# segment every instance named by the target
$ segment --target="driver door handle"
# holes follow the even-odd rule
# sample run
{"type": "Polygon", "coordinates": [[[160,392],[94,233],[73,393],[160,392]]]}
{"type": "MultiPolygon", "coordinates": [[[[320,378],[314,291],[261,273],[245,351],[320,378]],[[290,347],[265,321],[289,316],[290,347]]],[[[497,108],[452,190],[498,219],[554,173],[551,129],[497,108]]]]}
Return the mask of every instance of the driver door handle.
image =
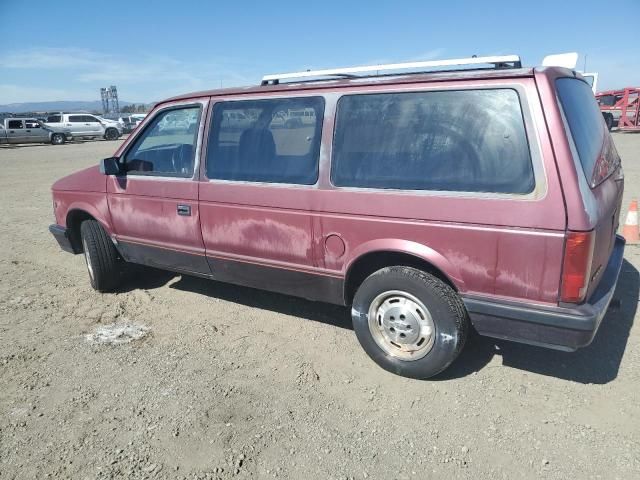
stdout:
{"type": "Polygon", "coordinates": [[[177,206],[177,211],[178,215],[185,216],[190,216],[191,214],[191,205],[179,204],[177,206]]]}

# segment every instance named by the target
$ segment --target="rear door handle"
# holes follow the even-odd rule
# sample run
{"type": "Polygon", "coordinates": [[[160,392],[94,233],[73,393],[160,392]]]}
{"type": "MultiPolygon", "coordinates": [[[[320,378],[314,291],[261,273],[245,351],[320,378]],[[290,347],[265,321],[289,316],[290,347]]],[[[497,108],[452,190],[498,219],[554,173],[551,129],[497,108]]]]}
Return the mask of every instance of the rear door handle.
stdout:
{"type": "Polygon", "coordinates": [[[191,207],[190,205],[178,204],[177,207],[177,211],[178,215],[185,216],[190,216],[191,214],[191,207]]]}

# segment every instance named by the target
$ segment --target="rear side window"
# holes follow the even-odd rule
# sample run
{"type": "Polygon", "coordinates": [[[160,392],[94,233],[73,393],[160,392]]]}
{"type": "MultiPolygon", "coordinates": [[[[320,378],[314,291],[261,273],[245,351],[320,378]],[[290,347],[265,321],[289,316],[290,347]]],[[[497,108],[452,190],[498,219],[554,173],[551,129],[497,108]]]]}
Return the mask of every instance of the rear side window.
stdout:
{"type": "MultiPolygon", "coordinates": [[[[585,175],[593,186],[598,180],[594,178],[596,162],[602,153],[605,157],[605,162],[598,168],[614,169],[620,161],[609,134],[601,112],[589,85],[580,80],[572,78],[558,78],[556,82],[556,89],[570,132],[572,137],[585,175]]],[[[607,172],[599,172],[597,178],[603,178],[607,172]]]]}
{"type": "Polygon", "coordinates": [[[511,193],[526,194],[533,190],[535,181],[518,93],[511,89],[403,93],[350,95],[342,97],[339,102],[334,137],[331,180],[335,186],[394,189],[511,193]]]}
{"type": "Polygon", "coordinates": [[[62,122],[62,120],[61,115],[52,115],[47,117],[47,123],[58,123],[62,122]]]}
{"type": "Polygon", "coordinates": [[[8,123],[8,128],[11,129],[21,129],[23,128],[23,124],[21,120],[10,120],[8,123]]]}
{"type": "Polygon", "coordinates": [[[218,103],[214,106],[212,127],[210,133],[207,158],[207,175],[208,179],[312,185],[316,183],[318,176],[318,162],[320,146],[324,101],[323,97],[306,97],[224,102],[218,103]]]}
{"type": "Polygon", "coordinates": [[[70,115],[69,118],[69,122],[76,123],[84,123],[85,121],[84,119],[85,117],[81,115],[70,115]]]}

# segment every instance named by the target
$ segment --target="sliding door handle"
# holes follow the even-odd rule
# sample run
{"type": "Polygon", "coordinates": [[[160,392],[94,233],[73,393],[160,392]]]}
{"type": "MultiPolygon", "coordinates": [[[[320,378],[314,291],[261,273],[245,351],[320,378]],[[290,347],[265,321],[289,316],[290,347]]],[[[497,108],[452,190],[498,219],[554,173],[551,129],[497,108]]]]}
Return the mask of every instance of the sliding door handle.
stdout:
{"type": "Polygon", "coordinates": [[[191,207],[190,205],[178,204],[177,207],[177,211],[178,215],[185,216],[190,216],[191,214],[191,207]]]}

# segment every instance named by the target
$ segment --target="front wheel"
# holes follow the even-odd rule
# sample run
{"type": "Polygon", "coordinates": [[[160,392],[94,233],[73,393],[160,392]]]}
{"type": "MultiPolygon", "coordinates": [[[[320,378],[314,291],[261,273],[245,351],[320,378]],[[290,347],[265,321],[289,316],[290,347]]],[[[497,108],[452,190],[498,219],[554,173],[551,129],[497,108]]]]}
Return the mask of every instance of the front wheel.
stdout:
{"type": "Polygon", "coordinates": [[[401,266],[394,266],[381,269],[369,276],[357,290],[352,307],[352,319],[357,338],[367,353],[379,366],[393,373],[410,378],[425,379],[442,372],[456,359],[464,345],[469,327],[468,317],[462,300],[451,287],[431,274],[412,268],[401,266]]]}
{"type": "Polygon", "coordinates": [[[104,138],[107,140],[115,140],[119,137],[119,133],[117,129],[113,128],[108,128],[105,133],[104,138]]]}
{"type": "Polygon", "coordinates": [[[90,279],[91,286],[96,290],[102,292],[106,292],[114,290],[120,284],[121,261],[113,243],[101,225],[96,220],[86,220],[81,225],[81,238],[84,255],[90,279]]]}
{"type": "Polygon", "coordinates": [[[61,145],[65,143],[65,138],[63,134],[58,133],[54,133],[51,137],[51,144],[54,145],[61,145]]]}

